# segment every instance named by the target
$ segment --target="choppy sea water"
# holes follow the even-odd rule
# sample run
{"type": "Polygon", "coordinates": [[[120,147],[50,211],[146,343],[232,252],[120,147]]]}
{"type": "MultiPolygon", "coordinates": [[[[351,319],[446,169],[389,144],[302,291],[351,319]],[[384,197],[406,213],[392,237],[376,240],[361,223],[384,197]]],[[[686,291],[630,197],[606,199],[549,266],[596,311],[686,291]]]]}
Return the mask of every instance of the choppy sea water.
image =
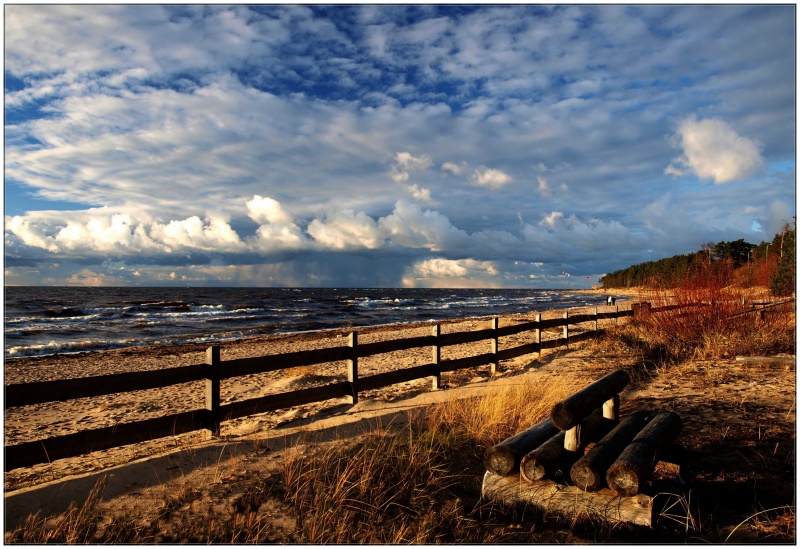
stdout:
{"type": "Polygon", "coordinates": [[[4,317],[5,358],[93,351],[150,344],[208,343],[257,335],[300,332],[333,328],[381,325],[532,312],[553,309],[603,305],[606,296],[559,290],[432,289],[328,289],[260,288],[114,288],[24,287],[6,286],[5,290],[4,317]]]}

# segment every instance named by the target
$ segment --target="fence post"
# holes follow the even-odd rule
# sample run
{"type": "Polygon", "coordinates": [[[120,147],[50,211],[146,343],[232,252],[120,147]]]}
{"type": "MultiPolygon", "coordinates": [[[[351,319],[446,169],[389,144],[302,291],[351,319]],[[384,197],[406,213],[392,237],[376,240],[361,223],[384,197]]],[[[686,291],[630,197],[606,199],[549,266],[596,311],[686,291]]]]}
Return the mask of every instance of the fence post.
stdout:
{"type": "Polygon", "coordinates": [[[490,328],[493,332],[491,343],[491,348],[490,352],[492,353],[493,357],[490,370],[490,375],[495,375],[497,371],[499,364],[497,356],[498,356],[498,336],[497,334],[499,322],[497,317],[493,317],[490,322],[490,328]]]}
{"type": "Polygon", "coordinates": [[[638,303],[632,303],[633,317],[635,319],[640,318],[651,313],[651,304],[648,302],[642,302],[638,303]]]}
{"type": "Polygon", "coordinates": [[[213,436],[219,436],[220,430],[220,408],[221,404],[220,389],[220,373],[219,369],[220,361],[220,346],[212,346],[207,348],[206,355],[207,374],[206,381],[206,393],[205,397],[206,401],[207,418],[205,422],[205,428],[210,430],[213,436]]]}
{"type": "Polygon", "coordinates": [[[619,305],[615,305],[615,326],[618,326],[619,312],[619,305]]]}
{"type": "Polygon", "coordinates": [[[432,362],[434,370],[434,374],[432,377],[432,390],[438,390],[441,386],[441,372],[440,368],[441,354],[441,348],[439,344],[439,340],[441,333],[441,326],[437,324],[432,327],[432,335],[434,339],[434,344],[432,348],[432,362]]]}
{"type": "Polygon", "coordinates": [[[594,331],[597,332],[599,331],[599,324],[598,311],[598,307],[594,307],[594,318],[595,316],[594,323],[594,331]]]}
{"type": "Polygon", "coordinates": [[[358,366],[357,343],[357,332],[350,332],[348,337],[349,357],[347,360],[347,380],[350,385],[351,395],[349,396],[351,404],[358,404],[358,366]]]}
{"type": "Polygon", "coordinates": [[[565,340],[564,344],[566,349],[569,349],[569,327],[568,312],[564,312],[563,317],[564,321],[563,330],[563,337],[565,340]]]}
{"type": "Polygon", "coordinates": [[[537,346],[537,359],[541,360],[542,353],[541,342],[541,331],[540,327],[541,319],[541,314],[535,314],[536,329],[534,331],[534,339],[537,346]]]}

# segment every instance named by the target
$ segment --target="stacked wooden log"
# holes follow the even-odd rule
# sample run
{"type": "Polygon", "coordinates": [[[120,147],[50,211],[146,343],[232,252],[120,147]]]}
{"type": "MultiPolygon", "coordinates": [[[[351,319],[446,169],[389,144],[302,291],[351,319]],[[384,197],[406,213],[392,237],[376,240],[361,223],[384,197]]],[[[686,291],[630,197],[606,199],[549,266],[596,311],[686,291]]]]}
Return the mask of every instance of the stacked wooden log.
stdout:
{"type": "MultiPolygon", "coordinates": [[[[516,494],[525,493],[536,503],[536,494],[548,493],[543,499],[551,500],[555,490],[569,489],[584,494],[598,492],[607,493],[608,499],[637,497],[635,504],[641,506],[644,499],[650,504],[649,496],[638,497],[645,483],[650,480],[660,456],[675,440],[681,429],[681,418],[673,412],[654,413],[643,410],[634,411],[621,419],[619,415],[620,402],[619,394],[631,380],[625,370],[616,370],[555,405],[550,417],[488,449],[484,457],[487,474],[483,487],[503,485],[502,494],[508,497],[515,481],[521,483],[516,494]],[[543,483],[550,483],[547,490],[537,489],[543,483]],[[554,485],[554,479],[568,486],[554,485]]],[[[595,499],[604,497],[599,493],[595,499]]]]}

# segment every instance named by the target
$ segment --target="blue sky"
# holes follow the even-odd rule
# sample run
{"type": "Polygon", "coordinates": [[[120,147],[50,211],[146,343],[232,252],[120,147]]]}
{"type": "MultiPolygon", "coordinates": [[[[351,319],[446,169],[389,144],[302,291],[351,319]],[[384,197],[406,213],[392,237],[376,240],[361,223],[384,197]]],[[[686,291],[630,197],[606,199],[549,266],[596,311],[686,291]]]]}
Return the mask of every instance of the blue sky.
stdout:
{"type": "Polygon", "coordinates": [[[589,288],[602,274],[637,263],[698,250],[703,243],[743,238],[754,243],[769,239],[795,216],[796,138],[796,14],[794,5],[504,6],[413,5],[111,6],[5,5],[5,284],[88,285],[492,287],[589,288]]]}

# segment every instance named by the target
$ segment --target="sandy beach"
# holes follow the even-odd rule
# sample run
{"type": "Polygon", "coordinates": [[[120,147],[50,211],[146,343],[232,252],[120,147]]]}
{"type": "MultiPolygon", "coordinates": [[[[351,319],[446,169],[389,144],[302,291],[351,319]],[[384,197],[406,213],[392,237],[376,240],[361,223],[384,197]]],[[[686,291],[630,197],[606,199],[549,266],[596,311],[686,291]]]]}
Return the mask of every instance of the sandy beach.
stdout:
{"type": "MultiPolygon", "coordinates": [[[[139,391],[5,409],[4,421],[5,444],[9,445],[202,408],[205,404],[205,390],[203,381],[144,391],[139,391]]],[[[5,361],[5,383],[10,384],[139,371],[148,371],[204,363],[206,346],[194,345],[144,346],[97,352],[22,358],[5,361]]],[[[11,471],[5,474],[5,490],[11,490],[68,475],[88,471],[184,445],[202,442],[210,436],[205,430],[194,433],[97,452],[81,458],[73,458],[11,471]]],[[[341,361],[312,367],[301,367],[223,380],[221,390],[222,404],[346,380],[345,363],[341,361]]],[[[269,355],[341,345],[349,330],[329,330],[302,334],[269,336],[228,341],[221,345],[222,360],[269,355]]],[[[223,422],[221,436],[232,437],[261,432],[324,412],[329,415],[347,409],[346,398],[327,401],[223,422]]],[[[431,351],[428,347],[361,358],[359,368],[361,377],[429,362],[431,351]]],[[[432,323],[356,328],[361,344],[430,334],[432,323]]],[[[388,402],[430,391],[430,379],[420,379],[360,393],[359,399],[388,402]]],[[[489,366],[446,373],[442,374],[442,389],[489,380],[489,366]]],[[[482,342],[445,347],[442,351],[443,360],[489,352],[489,341],[482,342]]],[[[442,333],[488,328],[488,317],[440,322],[442,333]]],[[[545,319],[562,317],[566,310],[551,310],[499,317],[499,327],[532,320],[537,312],[545,319]]],[[[500,374],[508,375],[527,368],[537,356],[529,355],[500,363],[500,374]]],[[[500,349],[528,343],[532,335],[528,333],[500,339],[500,349]]],[[[560,337],[560,331],[554,330],[541,335],[544,340],[560,337]]],[[[594,308],[569,309],[570,314],[593,312],[594,308]]],[[[611,311],[611,307],[599,307],[600,311],[611,311]]],[[[630,305],[619,302],[620,310],[630,305]]]]}
{"type": "MultiPolygon", "coordinates": [[[[536,384],[564,376],[574,377],[577,389],[621,367],[637,373],[622,394],[622,415],[639,408],[676,411],[684,422],[680,443],[685,449],[682,475],[705,510],[715,509],[730,530],[751,511],[753,497],[761,505],[781,505],[791,499],[794,459],[796,406],[794,356],[782,356],[760,363],[735,359],[695,360],[670,368],[642,366],[643,357],[621,343],[600,340],[503,361],[494,377],[486,366],[441,375],[443,391],[430,391],[430,380],[423,379],[362,393],[356,406],[339,399],[224,422],[221,437],[214,440],[204,431],[122,447],[10,471],[4,476],[6,530],[34,511],[47,516],[65,512],[70,502],[81,504],[99,480],[105,483],[99,509],[110,516],[131,512],[146,520],[162,506],[166,494],[180,494],[189,501],[175,514],[176,520],[188,520],[202,509],[212,509],[222,520],[234,510],[245,486],[255,476],[279,477],[288,453],[305,452],[304,448],[357,439],[374,426],[407,421],[407,414],[436,402],[472,398],[502,384],[536,384]]],[[[203,383],[199,382],[155,390],[9,409],[5,410],[5,441],[10,444],[203,407],[203,383]]],[[[129,348],[97,353],[20,359],[6,364],[6,383],[172,367],[204,362],[205,347],[195,346],[129,348]]],[[[345,379],[344,363],[333,363],[231,379],[222,384],[223,403],[345,379]]],[[[257,356],[336,345],[346,333],[345,329],[319,333],[264,337],[224,343],[222,359],[257,356]]],[[[429,361],[429,347],[364,358],[359,370],[367,375],[429,361]]],[[[282,542],[296,542],[296,517],[284,501],[272,500],[263,510],[274,531],[270,538],[282,542]]],[[[429,334],[430,324],[359,328],[359,343],[429,334]]],[[[447,359],[488,352],[488,341],[445,348],[447,359]]],[[[470,319],[442,324],[442,333],[486,328],[487,319],[470,319]]],[[[500,327],[529,320],[537,313],[500,317],[500,327]]],[[[500,341],[500,347],[520,345],[523,334],[500,341]]],[[[543,319],[561,317],[564,310],[541,311],[543,319]]],[[[558,338],[560,331],[544,332],[543,339],[558,338]]],[[[630,301],[618,304],[623,309],[630,306],[630,301]]]]}

